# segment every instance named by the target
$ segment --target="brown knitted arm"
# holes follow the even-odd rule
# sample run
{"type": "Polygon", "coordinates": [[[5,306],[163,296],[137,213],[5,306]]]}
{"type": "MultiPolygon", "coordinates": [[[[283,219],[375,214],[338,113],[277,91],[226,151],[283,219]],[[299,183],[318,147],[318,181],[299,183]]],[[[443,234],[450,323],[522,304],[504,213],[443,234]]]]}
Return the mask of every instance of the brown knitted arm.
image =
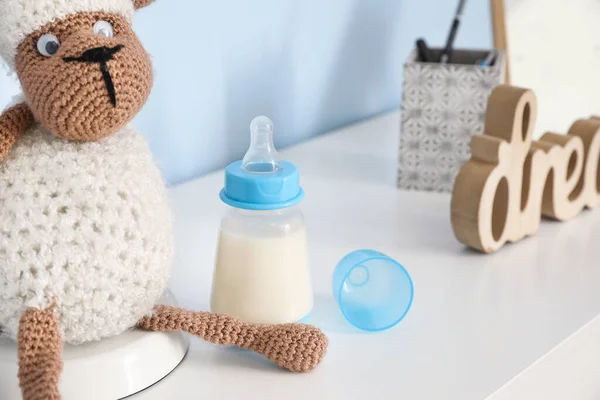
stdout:
{"type": "Polygon", "coordinates": [[[265,356],[279,366],[294,372],[307,372],[314,369],[322,360],[325,354],[328,342],[326,336],[318,329],[311,326],[300,324],[268,325],[258,325],[246,324],[232,317],[204,312],[193,312],[170,306],[158,306],[152,316],[142,319],[138,324],[139,328],[155,331],[184,331],[218,345],[232,345],[252,350],[265,356]]]}
{"type": "Polygon", "coordinates": [[[136,10],[147,6],[154,2],[156,0],[133,0],[134,6],[136,10]]]}
{"type": "Polygon", "coordinates": [[[33,115],[26,104],[22,103],[6,110],[0,117],[0,161],[4,158],[17,139],[21,135],[34,123],[34,119],[33,115]]]}
{"type": "Polygon", "coordinates": [[[62,359],[62,343],[57,320],[53,307],[46,310],[28,309],[22,317],[20,323],[18,337],[18,348],[19,370],[18,374],[23,400],[60,400],[59,379],[63,364],[62,359]]]}

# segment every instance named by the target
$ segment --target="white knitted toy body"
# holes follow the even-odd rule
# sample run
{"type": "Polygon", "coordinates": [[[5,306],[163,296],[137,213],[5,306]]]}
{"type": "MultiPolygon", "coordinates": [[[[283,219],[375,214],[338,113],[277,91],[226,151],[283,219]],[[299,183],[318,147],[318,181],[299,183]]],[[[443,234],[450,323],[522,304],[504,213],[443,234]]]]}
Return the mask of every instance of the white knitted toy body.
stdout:
{"type": "Polygon", "coordinates": [[[63,337],[66,342],[76,344],[117,335],[134,326],[138,320],[149,313],[165,290],[171,269],[173,250],[171,217],[164,183],[143,137],[132,128],[126,128],[114,135],[96,142],[78,143],[56,138],[37,125],[21,137],[0,165],[0,327],[9,337],[16,338],[20,317],[28,307],[47,308],[55,301],[63,337]]]}

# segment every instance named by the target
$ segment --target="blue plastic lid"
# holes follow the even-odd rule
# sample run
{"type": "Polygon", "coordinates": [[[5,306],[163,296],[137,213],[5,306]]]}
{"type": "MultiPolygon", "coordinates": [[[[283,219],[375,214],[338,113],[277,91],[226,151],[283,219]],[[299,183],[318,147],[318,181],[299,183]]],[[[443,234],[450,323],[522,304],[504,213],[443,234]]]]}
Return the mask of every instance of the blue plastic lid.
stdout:
{"type": "Polygon", "coordinates": [[[221,200],[228,205],[238,208],[252,210],[274,210],[292,206],[300,202],[304,198],[304,193],[299,183],[299,171],[295,165],[286,161],[281,161],[273,143],[273,123],[266,117],[256,117],[251,124],[251,144],[243,160],[232,163],[225,169],[225,185],[220,194],[221,200]]]}
{"type": "Polygon", "coordinates": [[[412,304],[414,292],[413,284],[409,274],[403,266],[396,261],[381,253],[373,250],[360,250],[349,254],[338,264],[334,272],[332,286],[334,296],[344,316],[351,324],[360,329],[374,332],[388,329],[399,323],[407,314],[412,304]]]}

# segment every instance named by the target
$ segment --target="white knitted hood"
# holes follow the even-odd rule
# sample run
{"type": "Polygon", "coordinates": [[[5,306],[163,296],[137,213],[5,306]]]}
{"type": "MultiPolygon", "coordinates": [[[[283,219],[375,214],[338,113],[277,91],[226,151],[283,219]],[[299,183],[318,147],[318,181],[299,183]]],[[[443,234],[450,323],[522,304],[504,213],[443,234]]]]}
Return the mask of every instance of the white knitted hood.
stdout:
{"type": "Polygon", "coordinates": [[[130,22],[134,11],[133,0],[0,0],[0,56],[12,70],[15,66],[15,60],[17,47],[25,37],[48,23],[65,17],[71,14],[82,12],[101,12],[121,14],[130,22]]]}

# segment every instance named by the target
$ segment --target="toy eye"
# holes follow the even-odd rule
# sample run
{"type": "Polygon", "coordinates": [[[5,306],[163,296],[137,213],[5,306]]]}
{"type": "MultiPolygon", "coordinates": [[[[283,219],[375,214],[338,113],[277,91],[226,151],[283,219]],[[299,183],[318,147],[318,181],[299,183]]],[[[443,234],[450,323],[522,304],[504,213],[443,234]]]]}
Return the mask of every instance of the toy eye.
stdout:
{"type": "Polygon", "coordinates": [[[109,22],[105,21],[100,21],[96,22],[93,28],[94,33],[104,36],[108,38],[112,38],[114,36],[114,32],[113,27],[109,22]]]}
{"type": "Polygon", "coordinates": [[[60,41],[54,35],[48,34],[43,34],[39,39],[37,43],[37,48],[40,54],[46,57],[50,57],[55,54],[58,50],[60,46],[60,41]]]}

